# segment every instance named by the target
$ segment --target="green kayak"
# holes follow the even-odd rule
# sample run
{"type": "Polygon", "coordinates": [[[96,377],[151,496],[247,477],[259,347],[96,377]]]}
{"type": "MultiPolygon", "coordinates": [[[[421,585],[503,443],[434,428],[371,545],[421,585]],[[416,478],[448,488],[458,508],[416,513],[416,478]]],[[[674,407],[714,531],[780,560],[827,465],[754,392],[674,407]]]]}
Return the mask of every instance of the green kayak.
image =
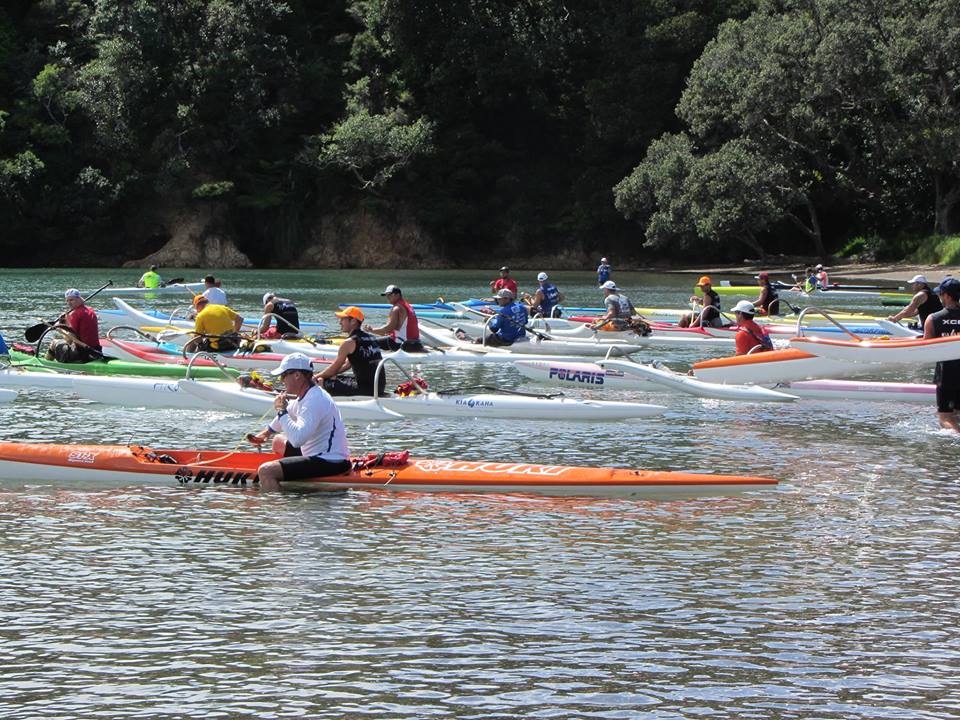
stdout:
{"type": "MultiPolygon", "coordinates": [[[[186,364],[136,362],[116,359],[97,360],[85,363],[64,363],[43,359],[12,349],[9,354],[11,365],[25,367],[29,369],[42,368],[57,371],[69,371],[100,375],[118,375],[185,378],[187,369],[186,364]]],[[[218,367],[199,367],[195,365],[191,371],[191,377],[223,379],[224,375],[218,367]]],[[[239,376],[239,372],[233,369],[226,370],[233,377],[239,376]]]]}

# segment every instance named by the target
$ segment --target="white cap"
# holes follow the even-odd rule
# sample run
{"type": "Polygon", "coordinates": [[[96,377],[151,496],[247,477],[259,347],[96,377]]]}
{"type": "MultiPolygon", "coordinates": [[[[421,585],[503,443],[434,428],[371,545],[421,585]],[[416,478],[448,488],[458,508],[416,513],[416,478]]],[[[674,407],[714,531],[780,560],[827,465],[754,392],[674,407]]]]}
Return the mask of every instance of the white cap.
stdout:
{"type": "Polygon", "coordinates": [[[604,263],[608,262],[608,259],[606,257],[602,257],[601,260],[602,263],[604,263]]]}
{"type": "Polygon", "coordinates": [[[619,289],[613,280],[608,280],[603,283],[600,287],[603,289],[615,290],[619,289]]]}
{"type": "Polygon", "coordinates": [[[65,291],[65,299],[69,299],[73,298],[82,299],[82,294],[76,289],[72,288],[65,291]]]}
{"type": "Polygon", "coordinates": [[[733,308],[733,312],[740,312],[752,315],[756,314],[756,308],[750,301],[746,300],[740,300],[733,308]]]}
{"type": "Polygon", "coordinates": [[[925,276],[921,274],[918,274],[909,280],[909,283],[918,283],[927,284],[927,280],[925,276]]]}
{"type": "Polygon", "coordinates": [[[501,288],[496,294],[496,298],[501,299],[501,298],[514,299],[515,297],[514,293],[510,290],[506,288],[501,288]]]}
{"type": "Polygon", "coordinates": [[[269,300],[275,297],[275,294],[271,292],[268,292],[263,295],[262,302],[262,304],[265,305],[267,304],[269,300]]]}
{"type": "Polygon", "coordinates": [[[540,281],[545,281],[548,279],[548,275],[544,272],[540,272],[537,276],[537,280],[540,281]]]}
{"type": "Polygon", "coordinates": [[[389,295],[395,293],[400,293],[401,291],[399,287],[393,284],[389,284],[391,285],[387,285],[383,292],[379,295],[384,296],[389,295]]]}
{"type": "Polygon", "coordinates": [[[822,264],[818,264],[815,266],[817,270],[821,270],[823,269],[823,265],[822,264]]]}
{"type": "Polygon", "coordinates": [[[310,358],[303,353],[291,353],[284,357],[279,367],[271,371],[270,375],[279,376],[290,370],[299,370],[312,372],[313,368],[310,358]]]}

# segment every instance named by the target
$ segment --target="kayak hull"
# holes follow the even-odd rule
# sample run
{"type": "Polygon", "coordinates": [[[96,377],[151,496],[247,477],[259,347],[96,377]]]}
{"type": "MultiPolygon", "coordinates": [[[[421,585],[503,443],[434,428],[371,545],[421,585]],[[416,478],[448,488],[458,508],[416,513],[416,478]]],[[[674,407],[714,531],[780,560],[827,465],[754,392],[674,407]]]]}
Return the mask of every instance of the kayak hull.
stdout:
{"type": "Polygon", "coordinates": [[[929,339],[918,338],[902,338],[882,340],[844,341],[812,337],[799,337],[791,339],[791,346],[821,358],[852,363],[919,364],[932,363],[960,359],[960,334],[929,339]]]}
{"type": "MultiPolygon", "coordinates": [[[[128,361],[116,359],[96,360],[85,363],[61,363],[10,350],[11,365],[33,369],[37,368],[56,371],[100,375],[167,377],[181,378],[186,376],[187,369],[186,365],[128,361]]],[[[191,376],[196,377],[221,379],[225,376],[219,367],[195,367],[191,368],[191,376]]],[[[235,370],[227,370],[233,374],[237,374],[235,370]]]]}
{"type": "MultiPolygon", "coordinates": [[[[412,458],[402,465],[370,467],[337,476],[283,484],[296,489],[335,490],[356,489],[429,492],[531,493],[540,495],[675,499],[708,496],[728,496],[750,491],[775,487],[778,481],[759,477],[515,463],[481,462],[412,458]]],[[[153,450],[136,446],[83,445],[52,445],[36,443],[0,443],[0,476],[2,480],[124,484],[205,485],[248,487],[258,486],[257,470],[261,463],[278,458],[271,453],[182,450],[153,450]]]]}

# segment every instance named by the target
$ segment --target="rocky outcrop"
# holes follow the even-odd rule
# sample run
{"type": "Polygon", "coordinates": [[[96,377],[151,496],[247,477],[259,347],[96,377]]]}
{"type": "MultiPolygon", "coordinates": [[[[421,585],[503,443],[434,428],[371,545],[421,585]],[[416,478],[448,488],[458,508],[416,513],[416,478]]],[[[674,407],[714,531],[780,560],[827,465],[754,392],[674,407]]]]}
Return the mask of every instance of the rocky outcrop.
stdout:
{"type": "Polygon", "coordinates": [[[195,204],[187,207],[182,206],[157,215],[152,221],[152,227],[140,231],[156,236],[170,238],[160,249],[140,259],[125,262],[123,267],[142,267],[154,264],[165,267],[240,268],[253,266],[252,262],[227,235],[228,224],[223,221],[227,209],[212,202],[199,207],[195,204]]]}
{"type": "Polygon", "coordinates": [[[438,251],[433,240],[414,219],[402,212],[394,219],[388,220],[372,211],[361,207],[349,214],[322,216],[311,233],[311,240],[301,256],[300,263],[308,267],[379,268],[433,268],[450,266],[438,251]]]}

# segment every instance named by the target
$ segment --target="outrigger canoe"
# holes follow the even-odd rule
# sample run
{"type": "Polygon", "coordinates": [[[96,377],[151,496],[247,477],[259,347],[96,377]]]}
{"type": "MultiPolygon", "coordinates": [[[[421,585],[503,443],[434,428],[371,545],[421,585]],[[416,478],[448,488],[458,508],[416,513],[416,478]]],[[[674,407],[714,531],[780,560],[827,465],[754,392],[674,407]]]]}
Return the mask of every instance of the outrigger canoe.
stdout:
{"type": "Polygon", "coordinates": [[[960,334],[929,339],[917,338],[902,338],[879,340],[845,341],[815,337],[796,337],[791,340],[791,346],[821,358],[852,363],[925,364],[960,359],[960,334]]]}
{"type": "Polygon", "coordinates": [[[113,296],[150,296],[160,294],[172,294],[177,293],[181,294],[194,295],[203,291],[205,287],[205,283],[201,282],[193,283],[175,283],[156,288],[136,287],[132,287],[110,288],[109,294],[113,296]]]}
{"type": "MultiPolygon", "coordinates": [[[[85,363],[62,363],[11,350],[9,356],[12,367],[20,366],[29,369],[43,369],[64,372],[82,373],[100,375],[123,375],[182,378],[186,376],[187,365],[167,364],[152,362],[139,362],[114,359],[96,360],[85,363]]],[[[215,366],[194,367],[190,369],[191,377],[223,379],[224,371],[215,366]]],[[[240,373],[228,368],[227,372],[235,376],[240,373]]]]}
{"type": "MultiPolygon", "coordinates": [[[[348,474],[282,484],[287,488],[325,490],[370,489],[424,492],[534,493],[539,495],[677,499],[710,496],[729,496],[748,491],[775,488],[777,480],[761,477],[501,462],[475,462],[411,457],[388,464],[359,464],[348,474]]],[[[0,480],[64,482],[107,484],[155,483],[186,486],[228,486],[249,487],[258,485],[257,470],[262,463],[278,458],[272,453],[153,449],[139,446],[98,445],[66,445],[31,443],[0,443],[0,480]]]]}
{"type": "MultiPolygon", "coordinates": [[[[384,409],[405,416],[416,416],[567,421],[602,421],[631,420],[663,414],[668,409],[664,406],[641,403],[598,401],[573,398],[539,397],[501,393],[441,394],[431,392],[407,397],[379,397],[335,398],[342,412],[346,401],[373,403],[384,409]]],[[[180,380],[179,385],[182,391],[197,395],[222,408],[259,415],[269,411],[273,404],[273,394],[227,383],[203,383],[190,380],[180,380]]]]}

